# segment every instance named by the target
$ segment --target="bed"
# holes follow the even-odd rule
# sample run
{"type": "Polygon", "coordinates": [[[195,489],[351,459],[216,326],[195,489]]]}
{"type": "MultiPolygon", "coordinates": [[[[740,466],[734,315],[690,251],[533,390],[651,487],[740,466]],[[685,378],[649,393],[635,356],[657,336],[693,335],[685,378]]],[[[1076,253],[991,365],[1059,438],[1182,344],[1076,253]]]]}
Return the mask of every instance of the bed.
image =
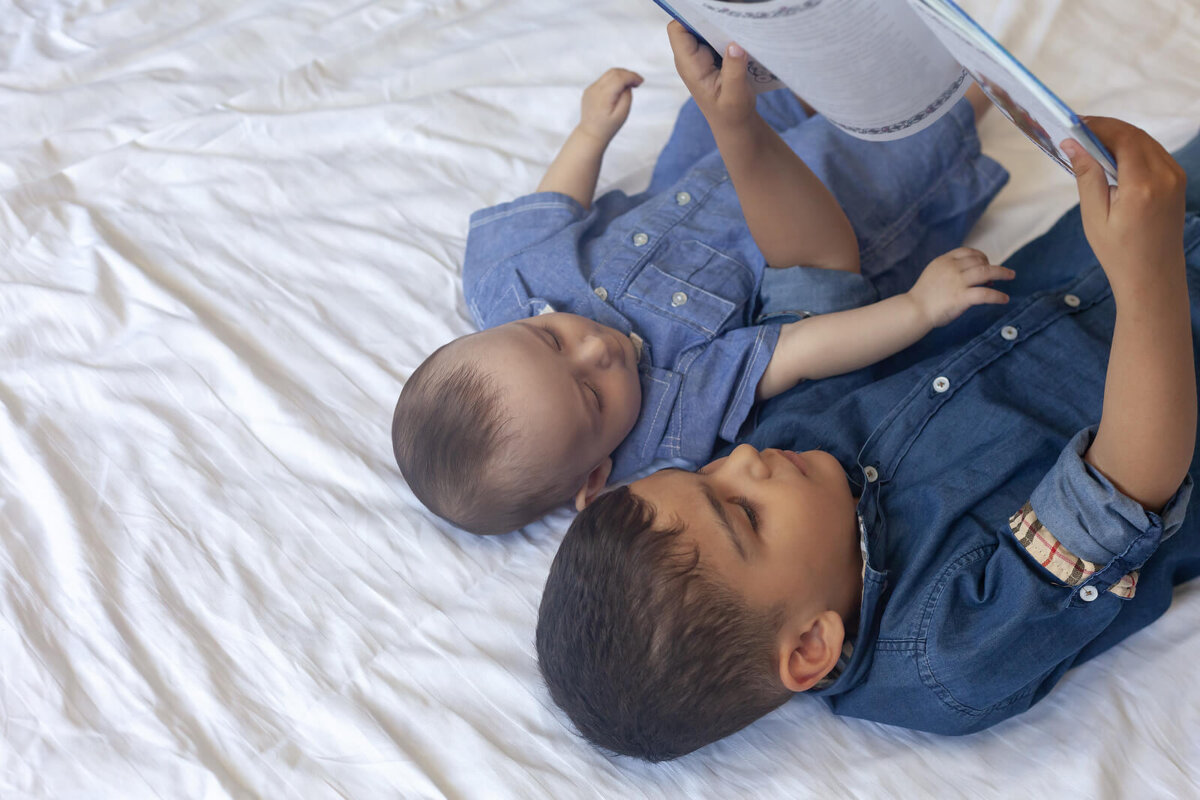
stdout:
{"type": "MultiPolygon", "coordinates": [[[[421,509],[395,470],[388,435],[393,400],[406,377],[435,346],[472,330],[458,284],[468,213],[531,190],[576,117],[579,91],[610,65],[643,73],[630,120],[607,154],[600,188],[642,189],[685,93],[673,71],[660,10],[643,0],[224,0],[21,0],[0,13],[0,781],[0,796],[69,798],[800,797],[1196,796],[1200,789],[1200,583],[1182,586],[1163,620],[1074,672],[1032,711],[970,738],[949,739],[830,716],[820,704],[799,698],[740,734],[677,762],[654,766],[599,754],[570,731],[538,678],[532,642],[541,585],[569,517],[565,510],[506,537],[480,539],[458,532],[421,509]]],[[[1200,122],[1200,9],[1193,0],[973,0],[965,6],[1077,109],[1129,118],[1173,148],[1190,138],[1200,122]]],[[[1074,204],[1074,184],[996,113],[982,124],[983,147],[1013,175],[968,242],[1001,260],[1074,204]]]]}

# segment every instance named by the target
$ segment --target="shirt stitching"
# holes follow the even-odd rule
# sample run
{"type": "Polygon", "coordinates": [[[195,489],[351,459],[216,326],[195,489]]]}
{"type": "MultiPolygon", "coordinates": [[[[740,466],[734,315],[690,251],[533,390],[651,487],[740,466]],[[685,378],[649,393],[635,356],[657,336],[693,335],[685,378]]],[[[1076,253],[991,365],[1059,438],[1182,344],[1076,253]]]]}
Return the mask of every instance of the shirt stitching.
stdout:
{"type": "MultiPolygon", "coordinates": [[[[760,326],[752,348],[748,367],[744,370],[734,395],[733,401],[723,418],[718,433],[723,432],[730,422],[729,418],[742,404],[744,396],[751,379],[751,373],[757,371],[754,367],[758,365],[759,354],[764,348],[764,342],[766,334],[766,326],[760,326]]],[[[757,380],[755,387],[757,390],[757,380]]]]}
{"type": "MultiPolygon", "coordinates": [[[[669,381],[665,381],[652,375],[647,375],[647,379],[654,383],[661,385],[663,389],[659,397],[659,401],[655,408],[649,430],[655,430],[663,408],[666,404],[669,394],[666,390],[669,386],[669,381]]],[[[655,451],[655,444],[652,438],[648,437],[641,449],[641,457],[644,459],[652,456],[655,451]]],[[[645,409],[641,412],[644,416],[645,409]]],[[[663,442],[665,445],[665,437],[663,442]]]]}
{"type": "Polygon", "coordinates": [[[570,211],[573,217],[578,217],[575,207],[568,203],[560,202],[538,202],[495,213],[484,218],[476,219],[469,224],[469,230],[473,230],[495,221],[505,219],[515,215],[531,211],[555,209],[560,209],[570,211]]]}

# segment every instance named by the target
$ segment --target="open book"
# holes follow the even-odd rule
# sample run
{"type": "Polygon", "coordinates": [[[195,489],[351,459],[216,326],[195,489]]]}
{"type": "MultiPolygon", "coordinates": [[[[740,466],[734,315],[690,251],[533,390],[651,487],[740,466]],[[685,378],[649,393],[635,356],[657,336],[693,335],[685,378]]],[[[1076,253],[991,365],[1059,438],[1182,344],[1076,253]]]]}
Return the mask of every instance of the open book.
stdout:
{"type": "Polygon", "coordinates": [[[1113,184],[1116,178],[1116,161],[1078,116],[952,0],[653,0],[721,54],[732,40],[751,53],[750,77],[762,90],[786,85],[840,129],[863,139],[884,140],[908,136],[931,124],[954,105],[974,79],[1005,116],[1060,165],[1070,171],[1069,160],[1057,145],[1065,138],[1074,138],[1101,163],[1113,184]]]}

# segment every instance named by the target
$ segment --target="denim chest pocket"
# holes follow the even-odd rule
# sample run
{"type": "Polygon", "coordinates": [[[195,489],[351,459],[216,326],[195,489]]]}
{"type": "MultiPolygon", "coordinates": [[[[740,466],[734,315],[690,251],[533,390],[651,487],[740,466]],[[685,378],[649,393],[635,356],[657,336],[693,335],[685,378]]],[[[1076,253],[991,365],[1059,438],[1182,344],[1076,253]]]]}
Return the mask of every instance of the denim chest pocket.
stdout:
{"type": "Polygon", "coordinates": [[[711,339],[723,331],[733,318],[745,309],[754,285],[754,276],[744,264],[698,241],[671,241],[651,259],[627,287],[626,296],[637,303],[686,326],[705,339],[711,339]]]}

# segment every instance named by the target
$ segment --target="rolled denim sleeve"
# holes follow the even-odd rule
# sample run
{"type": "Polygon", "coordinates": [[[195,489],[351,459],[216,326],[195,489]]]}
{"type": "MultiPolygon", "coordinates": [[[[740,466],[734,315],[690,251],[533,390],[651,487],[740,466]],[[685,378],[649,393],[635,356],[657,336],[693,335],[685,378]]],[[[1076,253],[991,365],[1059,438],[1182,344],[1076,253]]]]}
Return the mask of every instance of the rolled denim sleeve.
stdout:
{"type": "Polygon", "coordinates": [[[760,306],[755,322],[761,323],[771,320],[784,322],[813,315],[833,313],[874,303],[880,299],[878,292],[865,277],[857,273],[798,265],[790,267],[766,269],[764,273],[759,294],[760,306]]]}
{"type": "Polygon", "coordinates": [[[557,192],[539,192],[471,214],[462,271],[463,291],[469,308],[477,323],[485,327],[521,317],[508,307],[520,302],[532,288],[527,284],[538,282],[537,271],[542,268],[551,269],[554,265],[554,258],[515,258],[524,252],[552,238],[585,217],[587,212],[575,199],[557,192]],[[516,276],[518,265],[526,275],[516,276]],[[498,303],[504,307],[503,313],[495,308],[498,303]]]}
{"type": "Polygon", "coordinates": [[[1096,427],[1091,427],[1078,432],[1064,448],[1055,464],[1031,494],[1030,503],[1040,522],[1072,554],[1100,566],[1109,565],[1120,559],[1124,569],[1138,569],[1161,543],[1175,533],[1181,526],[1192,489],[1192,478],[1186,475],[1180,487],[1159,513],[1148,511],[1136,501],[1124,494],[1083,458],[1095,437],[1096,427]]]}
{"type": "Polygon", "coordinates": [[[660,456],[686,459],[699,465],[710,458],[718,437],[731,441],[736,438],[755,401],[757,386],[773,354],[779,335],[779,325],[762,325],[733,330],[692,351],[693,360],[684,355],[679,369],[684,378],[660,456]]]}

